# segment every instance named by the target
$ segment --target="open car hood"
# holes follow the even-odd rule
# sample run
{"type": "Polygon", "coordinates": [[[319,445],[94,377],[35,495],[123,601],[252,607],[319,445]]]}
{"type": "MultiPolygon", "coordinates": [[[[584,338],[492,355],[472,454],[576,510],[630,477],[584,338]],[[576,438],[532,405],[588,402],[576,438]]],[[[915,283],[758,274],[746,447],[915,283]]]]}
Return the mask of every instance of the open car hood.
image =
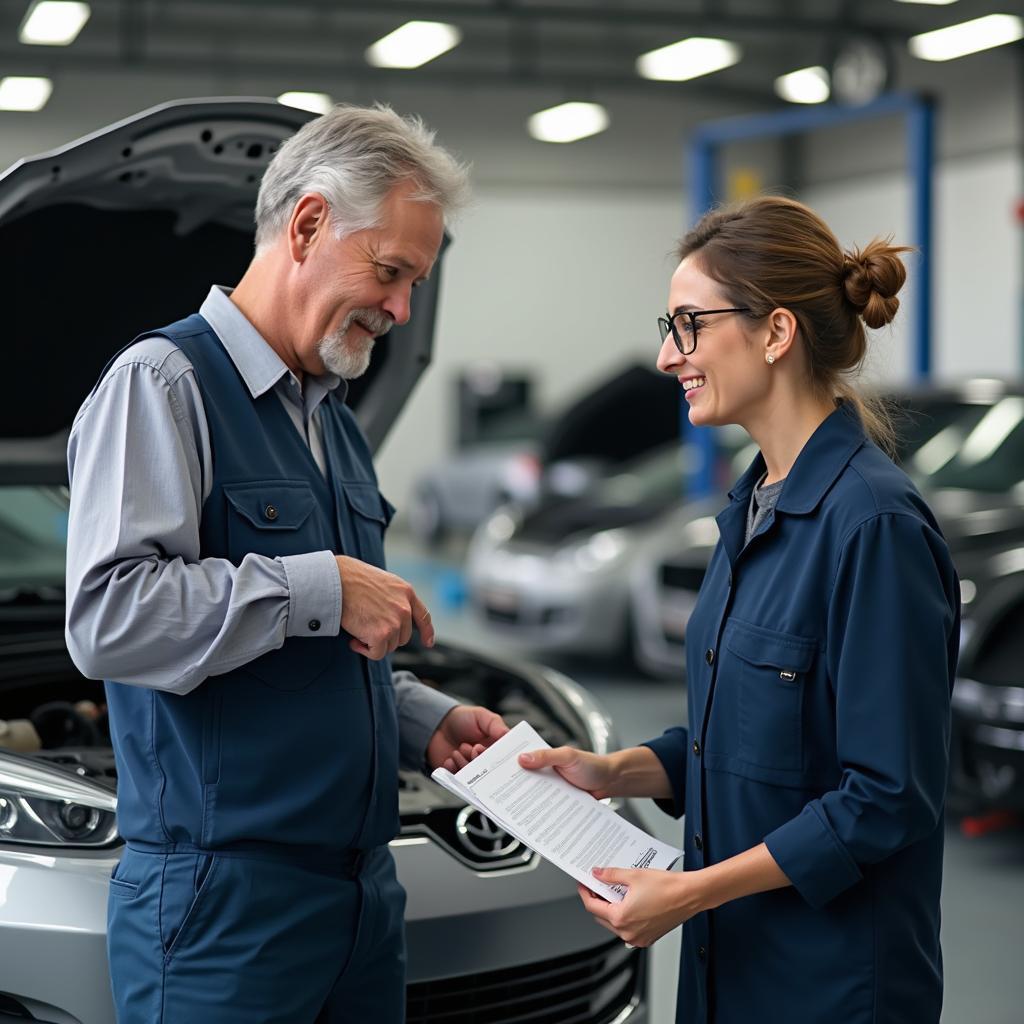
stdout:
{"type": "MultiPolygon", "coordinates": [[[[66,483],[65,454],[67,435],[75,413],[110,357],[142,332],[160,327],[198,310],[211,284],[236,285],[252,256],[255,203],[261,176],[279,144],[315,115],[268,99],[216,98],[178,101],[162,104],[47,153],[19,161],[0,176],[0,270],[5,286],[6,358],[0,402],[0,483],[66,483]]],[[[441,258],[429,280],[415,291],[412,320],[378,340],[369,372],[350,386],[349,399],[374,449],[382,442],[431,357],[441,258]]]]}

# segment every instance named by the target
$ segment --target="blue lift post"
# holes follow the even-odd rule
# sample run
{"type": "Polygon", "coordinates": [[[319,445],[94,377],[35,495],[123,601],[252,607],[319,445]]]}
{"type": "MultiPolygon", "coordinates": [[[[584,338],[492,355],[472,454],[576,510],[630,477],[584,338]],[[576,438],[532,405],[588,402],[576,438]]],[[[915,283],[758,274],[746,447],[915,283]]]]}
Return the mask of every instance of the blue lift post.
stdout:
{"type": "MultiPolygon", "coordinates": [[[[795,134],[897,114],[905,117],[908,168],[912,184],[912,243],[917,251],[916,309],[914,347],[917,378],[924,380],[931,374],[932,260],[934,135],[934,104],[929,97],[894,92],[864,106],[850,108],[833,105],[790,109],[766,114],[727,119],[702,125],[695,133],[688,147],[689,183],[694,224],[717,200],[719,150],[725,143],[795,134]]],[[[689,480],[688,495],[696,497],[715,493],[715,445],[713,429],[694,430],[689,425],[685,398],[681,398],[683,432],[692,431],[699,458],[689,480]]]]}

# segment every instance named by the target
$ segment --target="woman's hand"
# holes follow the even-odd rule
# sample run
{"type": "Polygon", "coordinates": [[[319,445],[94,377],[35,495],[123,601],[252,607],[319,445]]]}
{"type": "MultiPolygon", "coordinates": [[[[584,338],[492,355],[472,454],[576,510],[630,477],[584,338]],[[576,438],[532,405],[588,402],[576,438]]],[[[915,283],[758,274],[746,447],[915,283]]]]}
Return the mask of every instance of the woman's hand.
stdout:
{"type": "Polygon", "coordinates": [[[606,928],[633,946],[648,946],[668,932],[700,912],[713,909],[734,899],[789,886],[790,882],[774,860],[766,845],[762,844],[719,863],[698,870],[675,872],[647,869],[595,868],[593,874],[607,884],[628,886],[625,899],[618,903],[610,903],[581,885],[579,891],[584,907],[606,928]]]}
{"type": "Polygon", "coordinates": [[[558,748],[544,749],[524,753],[519,756],[519,762],[522,767],[533,770],[551,767],[573,785],[590,793],[599,800],[611,795],[610,788],[614,782],[616,775],[611,756],[603,756],[569,747],[563,746],[558,748]]]}
{"type": "Polygon", "coordinates": [[[600,924],[632,946],[647,947],[703,909],[701,871],[673,872],[651,869],[594,868],[594,876],[607,884],[628,886],[628,892],[620,903],[609,902],[581,885],[578,890],[584,906],[600,924]]]}

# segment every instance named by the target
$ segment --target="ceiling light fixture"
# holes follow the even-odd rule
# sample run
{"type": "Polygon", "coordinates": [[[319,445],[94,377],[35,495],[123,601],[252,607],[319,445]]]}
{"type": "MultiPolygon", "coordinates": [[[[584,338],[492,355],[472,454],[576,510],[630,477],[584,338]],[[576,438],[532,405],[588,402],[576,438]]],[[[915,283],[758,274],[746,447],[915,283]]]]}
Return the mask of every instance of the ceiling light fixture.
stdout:
{"type": "Polygon", "coordinates": [[[52,92],[52,80],[44,77],[29,77],[9,76],[0,79],[0,110],[34,112],[41,110],[46,104],[52,92]]]}
{"type": "Polygon", "coordinates": [[[830,97],[830,86],[828,71],[823,66],[811,66],[794,71],[776,78],[774,84],[775,93],[787,102],[806,104],[816,104],[826,102],[830,97]]]}
{"type": "Polygon", "coordinates": [[[365,52],[367,62],[376,67],[409,69],[419,67],[455,47],[462,39],[461,30],[455,26],[443,23],[424,21],[410,21],[373,43],[365,52]]]}
{"type": "Polygon", "coordinates": [[[731,66],[740,60],[742,49],[736,44],[724,39],[697,37],[691,37],[641,55],[636,60],[636,71],[644,78],[663,81],[684,81],[715,72],[731,66]]]}
{"type": "Polygon", "coordinates": [[[897,2],[909,4],[914,4],[940,6],[945,6],[957,2],[957,0],[897,0],[897,2]]]}
{"type": "Polygon", "coordinates": [[[530,116],[527,123],[529,134],[539,141],[555,143],[568,143],[600,133],[608,127],[610,121],[607,111],[602,105],[588,102],[568,102],[537,112],[530,116]]]}
{"type": "Polygon", "coordinates": [[[908,49],[913,56],[929,61],[945,61],[1017,41],[1024,37],[1024,21],[1018,16],[1002,14],[993,14],[911,37],[908,42],[908,49]]]}
{"type": "Polygon", "coordinates": [[[319,114],[326,114],[333,107],[333,100],[331,96],[323,93],[296,91],[289,91],[279,95],[277,99],[279,103],[319,114]]]}
{"type": "Polygon", "coordinates": [[[65,2],[65,0],[36,0],[28,9],[19,29],[19,41],[25,44],[46,45],[68,45],[73,42],[89,18],[91,12],[89,4],[84,2],[65,2]]]}

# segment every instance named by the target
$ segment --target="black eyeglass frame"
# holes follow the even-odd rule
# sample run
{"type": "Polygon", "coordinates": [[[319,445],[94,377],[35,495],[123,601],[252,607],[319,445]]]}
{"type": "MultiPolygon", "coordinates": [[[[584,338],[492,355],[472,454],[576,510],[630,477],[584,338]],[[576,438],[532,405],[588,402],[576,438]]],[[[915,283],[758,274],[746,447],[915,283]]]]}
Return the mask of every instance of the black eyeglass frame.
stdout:
{"type": "Polygon", "coordinates": [[[657,318],[662,343],[671,331],[676,348],[683,355],[690,355],[695,351],[697,344],[698,330],[697,317],[714,314],[751,312],[751,307],[731,307],[730,308],[703,310],[681,310],[676,313],[657,318]],[[690,338],[693,344],[686,348],[676,326],[676,320],[683,315],[689,318],[691,327],[690,338]]]}

